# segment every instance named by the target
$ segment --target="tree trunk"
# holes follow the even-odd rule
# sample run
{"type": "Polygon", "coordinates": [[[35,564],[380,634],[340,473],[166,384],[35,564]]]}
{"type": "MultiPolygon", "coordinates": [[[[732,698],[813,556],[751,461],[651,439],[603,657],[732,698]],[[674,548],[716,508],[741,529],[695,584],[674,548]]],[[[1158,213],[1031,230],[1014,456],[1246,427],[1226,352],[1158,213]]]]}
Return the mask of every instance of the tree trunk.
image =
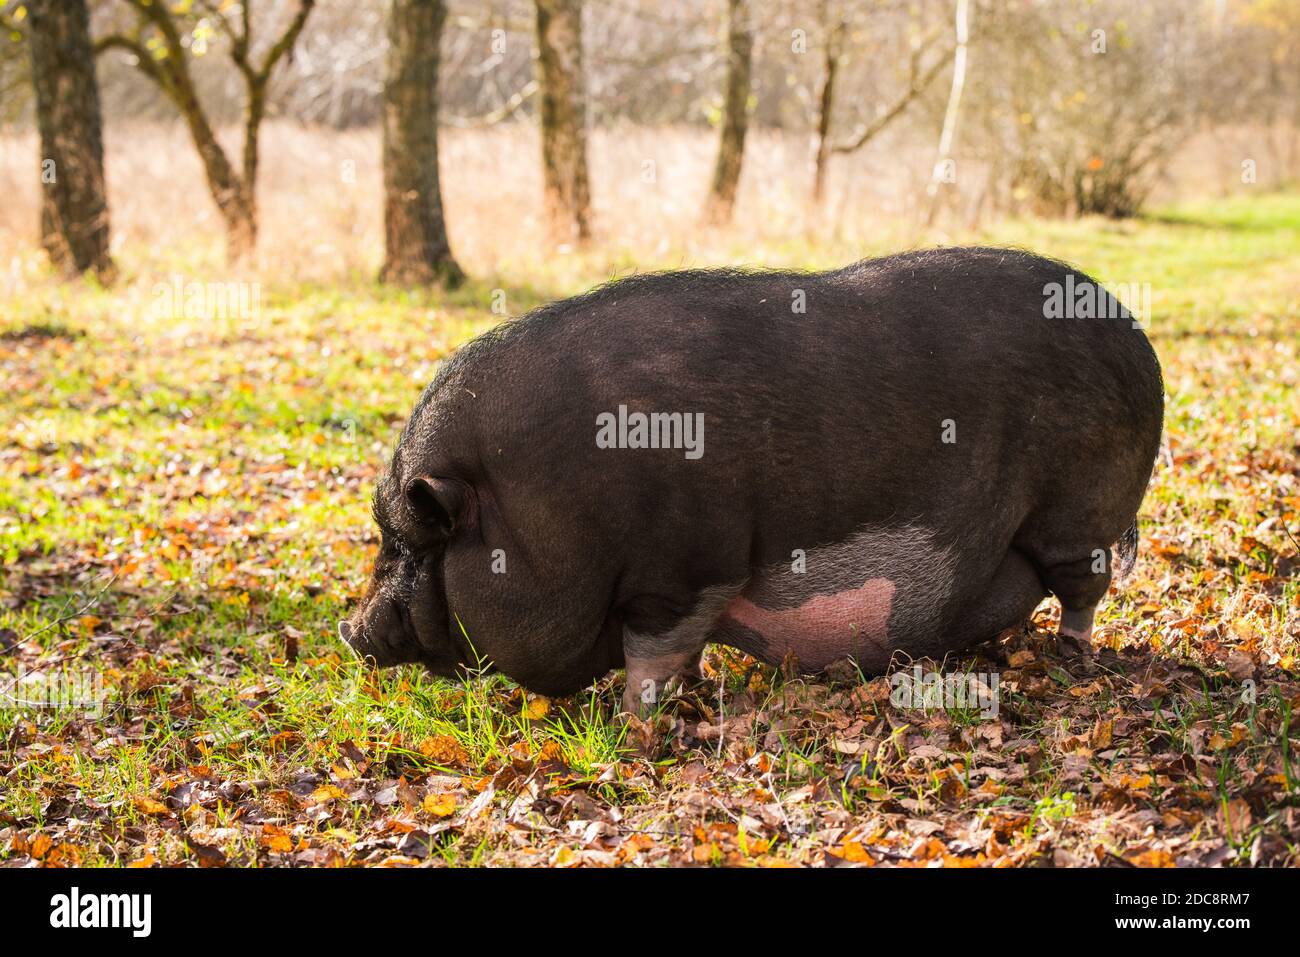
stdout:
{"type": "Polygon", "coordinates": [[[585,117],[586,96],[582,57],[581,0],[536,0],[541,90],[540,113],[545,212],[552,237],[557,242],[582,242],[591,237],[590,204],[585,117]]]}
{"type": "Polygon", "coordinates": [[[248,185],[238,174],[218,141],[199,100],[188,70],[181,71],[179,67],[164,88],[185,120],[203,166],[210,193],[226,226],[228,262],[243,263],[252,255],[256,240],[256,217],[248,185]]]}
{"type": "Polygon", "coordinates": [[[29,3],[30,25],[29,39],[39,132],[41,141],[43,198],[41,216],[42,242],[56,266],[72,275],[91,269],[107,280],[115,271],[109,253],[109,219],[105,188],[100,104],[89,26],[89,16],[85,0],[66,0],[58,3],[29,3]]]}
{"type": "Polygon", "coordinates": [[[440,282],[449,286],[459,284],[465,277],[450,251],[440,191],[437,146],[438,69],[440,40],[446,13],[442,0],[392,0],[388,30],[389,45],[384,93],[383,158],[385,205],[385,258],[380,277],[381,281],[404,283],[440,282]]]}
{"type": "MultiPolygon", "coordinates": [[[[247,232],[246,240],[248,253],[252,252],[256,243],[258,228],[257,182],[260,151],[260,128],[266,112],[266,94],[270,74],[246,81],[248,100],[246,105],[242,168],[240,179],[242,186],[241,206],[244,213],[243,227],[247,232]]],[[[232,234],[232,247],[234,243],[234,233],[241,231],[238,224],[232,234]]]]}
{"type": "Polygon", "coordinates": [[[754,36],[748,17],[745,0],[729,0],[727,41],[728,55],[719,150],[705,216],[714,223],[725,223],[731,220],[742,167],[744,146],[748,123],[748,110],[750,98],[754,36]]]}
{"type": "Polygon", "coordinates": [[[966,74],[967,60],[969,5],[968,0],[956,0],[955,13],[955,34],[956,40],[953,76],[936,158],[927,192],[928,202],[926,226],[932,225],[937,215],[941,198],[940,187],[947,174],[946,166],[950,160],[966,74]]]}
{"type": "Polygon", "coordinates": [[[826,170],[831,151],[830,136],[830,126],[834,103],[835,85],[839,66],[841,41],[846,28],[844,21],[840,19],[831,30],[826,43],[822,81],[819,89],[816,123],[816,141],[813,195],[814,202],[820,202],[824,194],[826,170]]]}

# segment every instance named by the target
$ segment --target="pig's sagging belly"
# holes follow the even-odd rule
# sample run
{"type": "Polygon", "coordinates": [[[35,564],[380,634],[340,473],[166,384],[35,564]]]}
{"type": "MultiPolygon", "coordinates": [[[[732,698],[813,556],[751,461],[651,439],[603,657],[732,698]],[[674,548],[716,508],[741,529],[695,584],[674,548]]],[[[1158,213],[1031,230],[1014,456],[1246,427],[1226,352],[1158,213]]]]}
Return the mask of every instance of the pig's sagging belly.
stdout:
{"type": "Polygon", "coordinates": [[[929,530],[907,527],[895,529],[867,528],[841,543],[809,549],[804,556],[794,555],[791,562],[760,568],[722,611],[712,639],[744,650],[776,665],[793,652],[801,669],[815,673],[838,659],[852,657],[864,670],[883,671],[896,649],[906,651],[938,630],[953,581],[951,553],[936,546],[929,530]]]}

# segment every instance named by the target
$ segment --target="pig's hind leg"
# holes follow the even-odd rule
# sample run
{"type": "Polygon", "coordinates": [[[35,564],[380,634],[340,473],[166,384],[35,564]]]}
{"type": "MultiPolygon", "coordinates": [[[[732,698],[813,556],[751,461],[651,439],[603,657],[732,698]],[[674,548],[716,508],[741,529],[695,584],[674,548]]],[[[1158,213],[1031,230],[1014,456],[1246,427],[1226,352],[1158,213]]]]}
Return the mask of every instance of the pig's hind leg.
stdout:
{"type": "Polygon", "coordinates": [[[1073,643],[1079,652],[1090,653],[1093,625],[1096,608],[1108,591],[1111,579],[1112,553],[1110,547],[1095,547],[1088,549],[1076,549],[1072,551],[1050,551],[1039,560],[1040,574],[1050,590],[1060,600],[1061,616],[1058,634],[1073,643]]]}
{"type": "Polygon", "coordinates": [[[651,712],[671,681],[698,679],[701,654],[719,617],[742,588],[744,584],[733,587],[708,588],[701,592],[686,613],[665,611],[664,603],[652,601],[638,603],[641,607],[624,609],[624,654],[626,666],[626,683],[622,701],[622,711],[643,716],[651,712]]]}
{"type": "Polygon", "coordinates": [[[1091,654],[1091,639],[1095,610],[1108,591],[1112,576],[1113,553],[1108,543],[1120,537],[1110,533],[1109,523],[1082,521],[1075,511],[1055,513],[1024,528],[1016,543],[1032,560],[1042,582],[1060,602],[1061,618],[1058,633],[1066,646],[1073,645],[1076,653],[1091,654]]]}
{"type": "Polygon", "coordinates": [[[929,654],[940,659],[946,650],[990,639],[1006,629],[1023,623],[1048,593],[1031,560],[1014,548],[1009,549],[988,584],[978,598],[967,604],[953,621],[942,641],[942,645],[929,654]]]}

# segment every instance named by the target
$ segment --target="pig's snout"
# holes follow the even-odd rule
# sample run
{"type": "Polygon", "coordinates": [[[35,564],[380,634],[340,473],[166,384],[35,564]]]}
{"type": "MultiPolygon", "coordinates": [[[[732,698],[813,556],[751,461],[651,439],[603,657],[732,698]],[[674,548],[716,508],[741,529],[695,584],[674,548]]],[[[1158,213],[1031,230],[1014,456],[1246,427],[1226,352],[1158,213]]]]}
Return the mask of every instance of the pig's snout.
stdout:
{"type": "Polygon", "coordinates": [[[337,625],[339,638],[359,657],[371,659],[381,667],[413,660],[413,649],[404,629],[400,611],[388,601],[372,602],[367,607],[360,610],[349,619],[340,620],[337,625]]]}
{"type": "Polygon", "coordinates": [[[374,657],[362,639],[362,630],[347,619],[342,619],[337,622],[337,631],[340,639],[357,658],[374,657]]]}
{"type": "Polygon", "coordinates": [[[337,622],[337,630],[339,638],[343,642],[355,653],[357,653],[352,641],[354,632],[352,625],[348,620],[344,619],[337,622]]]}

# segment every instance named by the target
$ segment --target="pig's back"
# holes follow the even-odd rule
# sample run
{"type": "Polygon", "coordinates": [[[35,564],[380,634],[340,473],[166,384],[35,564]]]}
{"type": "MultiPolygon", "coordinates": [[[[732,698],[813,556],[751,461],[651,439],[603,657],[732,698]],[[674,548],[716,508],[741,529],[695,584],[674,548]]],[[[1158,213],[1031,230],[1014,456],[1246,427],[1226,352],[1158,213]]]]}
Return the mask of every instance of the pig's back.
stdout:
{"type": "MultiPolygon", "coordinates": [[[[701,271],[639,277],[612,285],[556,311],[535,347],[548,358],[520,383],[554,399],[538,404],[533,430],[557,426],[549,411],[562,411],[566,434],[595,436],[594,412],[632,410],[704,414],[704,455],[695,463],[669,454],[598,450],[640,462],[636,468],[659,466],[694,490],[693,472],[707,488],[725,481],[760,510],[773,504],[768,489],[785,489],[779,508],[804,510],[808,519],[849,510],[867,484],[896,489],[865,521],[933,504],[936,496],[981,501],[1005,473],[1032,460],[1086,446],[1095,451],[1159,437],[1162,393],[1158,363],[1142,331],[1127,319],[1057,319],[1044,316],[1045,286],[1080,274],[1065,265],[1015,250],[957,249],[905,254],[823,273],[701,271]]],[[[1005,496],[1029,495],[1031,482],[1002,487],[1005,496]]]]}

